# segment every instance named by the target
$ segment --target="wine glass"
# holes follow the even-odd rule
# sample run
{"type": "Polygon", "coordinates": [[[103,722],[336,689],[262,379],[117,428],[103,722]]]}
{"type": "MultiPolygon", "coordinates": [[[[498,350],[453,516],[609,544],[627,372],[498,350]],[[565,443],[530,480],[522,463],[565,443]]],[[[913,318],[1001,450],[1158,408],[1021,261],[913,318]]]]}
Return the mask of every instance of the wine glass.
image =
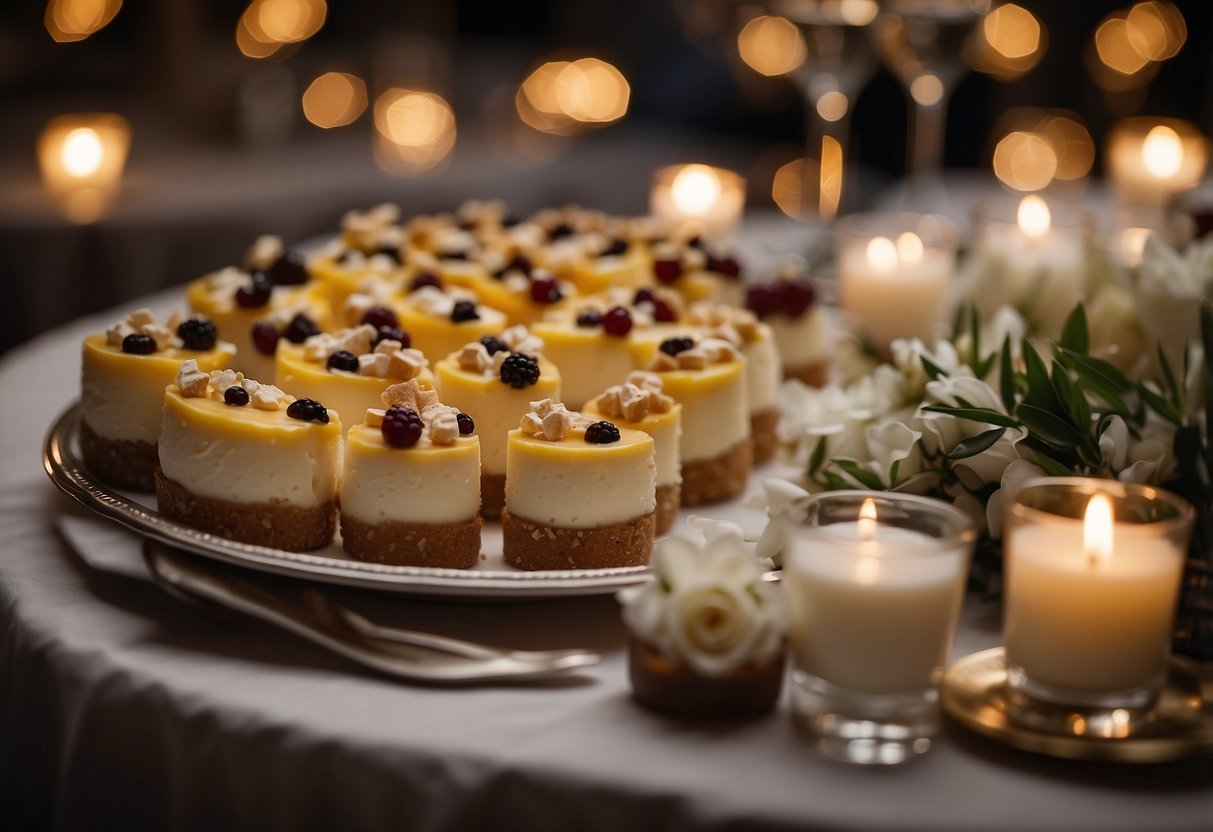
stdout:
{"type": "Polygon", "coordinates": [[[918,194],[940,185],[948,98],[968,69],[964,56],[968,39],[975,36],[977,23],[989,10],[990,0],[884,0],[880,13],[870,28],[877,52],[905,87],[909,97],[911,113],[907,158],[910,189],[918,194]]]}
{"type": "Polygon", "coordinates": [[[772,0],[771,10],[796,25],[805,42],[806,59],[790,76],[804,97],[806,109],[806,157],[801,194],[801,216],[830,220],[837,213],[843,192],[851,113],[858,96],[877,66],[865,30],[878,15],[876,0],[772,0]]]}

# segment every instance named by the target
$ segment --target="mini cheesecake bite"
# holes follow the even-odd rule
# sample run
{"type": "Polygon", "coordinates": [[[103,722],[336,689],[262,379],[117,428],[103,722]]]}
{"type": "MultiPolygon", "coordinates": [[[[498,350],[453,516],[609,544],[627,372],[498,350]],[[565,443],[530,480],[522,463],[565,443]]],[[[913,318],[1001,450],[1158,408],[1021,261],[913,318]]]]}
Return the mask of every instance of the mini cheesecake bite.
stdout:
{"type": "Polygon", "coordinates": [[[606,419],[619,427],[645,432],[654,440],[656,499],[655,532],[658,536],[666,534],[675,524],[681,504],[681,473],[680,454],[682,406],[663,392],[660,376],[636,370],[628,376],[625,383],[608,388],[604,393],[588,402],[582,412],[586,417],[606,419]]]}
{"type": "Polygon", "coordinates": [[[163,391],[163,418],[155,485],[159,513],[170,520],[231,540],[292,551],[308,550],[330,543],[335,530],[341,430],[336,414],[313,399],[291,397],[273,385],[261,384],[231,370],[201,372],[193,361],[182,365],[175,382],[163,391]]]}
{"type": "Polygon", "coordinates": [[[149,492],[153,490],[165,387],[173,382],[182,363],[191,360],[205,372],[225,367],[236,353],[234,345],[219,340],[216,326],[206,316],[195,316],[182,321],[175,312],[165,324],[159,324],[150,309],[138,309],[101,333],[88,336],[82,345],[80,449],[86,466],[100,479],[113,486],[149,492]]]}
{"type": "Polygon", "coordinates": [[[820,387],[828,382],[830,362],[829,358],[831,346],[826,318],[815,287],[808,277],[793,270],[785,270],[777,279],[748,286],[744,306],[771,328],[782,362],[782,370],[785,378],[795,378],[811,386],[820,387]]]}
{"type": "Polygon", "coordinates": [[[291,395],[323,401],[339,414],[347,432],[367,409],[380,406],[382,393],[391,385],[415,379],[422,388],[433,389],[433,377],[426,358],[419,350],[407,348],[408,335],[387,325],[378,327],[369,322],[359,326],[311,336],[302,344],[281,344],[276,353],[276,384],[291,395]]]}
{"type": "Polygon", "coordinates": [[[395,305],[401,326],[411,335],[413,347],[419,350],[432,362],[436,362],[457,351],[465,344],[489,335],[499,333],[508,326],[506,314],[477,301],[472,292],[454,286],[445,291],[432,285],[425,285],[411,292],[395,305]]]}
{"type": "Polygon", "coordinates": [[[590,569],[647,565],[655,534],[656,494],[656,468],[653,439],[648,434],[566,410],[563,405],[546,399],[533,403],[519,426],[508,435],[505,507],[502,513],[503,552],[506,563],[524,570],[590,569]]]}
{"type": "Polygon", "coordinates": [[[733,345],[721,339],[696,336],[670,340],[649,362],[647,369],[660,377],[664,391],[682,406],[681,464],[682,468],[682,505],[689,506],[717,503],[733,498],[743,491],[753,464],[746,388],[745,359],[733,345]]]}
{"type": "Polygon", "coordinates": [[[542,342],[530,335],[524,327],[513,327],[503,333],[501,338],[489,336],[466,346],[434,365],[434,381],[440,400],[469,415],[476,425],[481,447],[481,514],[487,520],[498,520],[502,512],[507,475],[507,437],[535,400],[559,397],[563,379],[556,367],[544,357],[542,342]]]}
{"type": "Polygon", "coordinates": [[[389,387],[382,395],[383,409],[368,409],[365,423],[351,427],[347,438],[342,482],[340,518],[343,548],[355,559],[386,564],[442,568],[465,569],[474,565],[479,557],[481,540],[480,493],[480,447],[473,420],[455,408],[439,403],[437,394],[412,380],[389,387]]]}

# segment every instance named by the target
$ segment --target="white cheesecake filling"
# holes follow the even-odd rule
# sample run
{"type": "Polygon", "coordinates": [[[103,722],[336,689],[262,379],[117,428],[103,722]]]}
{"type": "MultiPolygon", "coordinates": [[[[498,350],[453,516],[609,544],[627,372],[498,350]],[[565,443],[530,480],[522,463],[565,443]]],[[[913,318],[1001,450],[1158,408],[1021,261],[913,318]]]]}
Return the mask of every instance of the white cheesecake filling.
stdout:
{"type": "Polygon", "coordinates": [[[671,377],[682,371],[663,374],[666,392],[674,397],[682,406],[682,438],[680,448],[682,463],[715,459],[741,442],[750,439],[750,425],[744,371],[738,366],[737,371],[713,384],[685,385],[677,383],[671,377]]]}
{"type": "Polygon", "coordinates": [[[160,435],[164,388],[174,379],[170,376],[157,386],[149,383],[149,379],[141,375],[124,374],[113,368],[95,365],[90,369],[87,364],[82,378],[81,399],[83,419],[97,436],[114,441],[140,441],[154,444],[160,435]]]}
{"type": "Polygon", "coordinates": [[[764,321],[770,325],[784,367],[798,368],[828,359],[829,347],[824,313],[821,307],[815,306],[799,318],[791,319],[781,315],[772,316],[764,321]]]}
{"type": "Polygon", "coordinates": [[[777,390],[783,378],[782,362],[781,355],[769,326],[759,323],[757,336],[742,347],[742,352],[746,359],[746,383],[749,414],[753,415],[773,409],[776,405],[777,390]]]}
{"type": "MultiPolygon", "coordinates": [[[[651,437],[629,430],[627,444],[583,446],[596,449],[592,454],[571,443],[553,443],[538,454],[526,448],[519,452],[518,443],[529,440],[511,437],[505,489],[506,507],[513,516],[547,526],[561,528],[596,528],[634,520],[655,510],[656,468],[651,437]]],[[[578,437],[574,442],[583,443],[578,437]]]]}
{"type": "MultiPolygon", "coordinates": [[[[159,445],[160,465],[165,475],[195,495],[242,504],[279,502],[308,509],[329,502],[336,497],[339,472],[340,430],[291,419],[282,411],[269,413],[243,408],[228,421],[209,413],[201,418],[190,406],[166,402],[159,445]]],[[[216,401],[215,407],[228,407],[216,401]]]]}
{"type": "Polygon", "coordinates": [[[377,429],[359,425],[351,429],[345,457],[345,468],[341,486],[341,513],[366,523],[376,524],[388,521],[418,524],[451,524],[467,522],[478,516],[480,505],[480,459],[478,438],[474,436],[461,439],[451,446],[418,445],[413,448],[390,448],[379,438],[377,429]]]}

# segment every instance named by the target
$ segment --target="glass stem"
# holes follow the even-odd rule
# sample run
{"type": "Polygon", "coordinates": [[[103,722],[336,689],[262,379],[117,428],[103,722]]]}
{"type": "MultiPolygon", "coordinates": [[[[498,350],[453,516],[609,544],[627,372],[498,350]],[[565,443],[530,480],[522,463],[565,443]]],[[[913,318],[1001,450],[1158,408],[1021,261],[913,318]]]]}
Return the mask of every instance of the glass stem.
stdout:
{"type": "Polygon", "coordinates": [[[925,105],[916,102],[910,97],[912,113],[910,134],[909,175],[913,181],[938,180],[942,168],[946,114],[946,97],[941,96],[937,102],[925,105]]]}
{"type": "Polygon", "coordinates": [[[841,202],[845,180],[847,138],[849,131],[849,113],[834,121],[823,119],[817,109],[815,96],[806,95],[806,152],[802,171],[800,220],[807,221],[817,218],[824,222],[830,222],[838,212],[841,202]]]}

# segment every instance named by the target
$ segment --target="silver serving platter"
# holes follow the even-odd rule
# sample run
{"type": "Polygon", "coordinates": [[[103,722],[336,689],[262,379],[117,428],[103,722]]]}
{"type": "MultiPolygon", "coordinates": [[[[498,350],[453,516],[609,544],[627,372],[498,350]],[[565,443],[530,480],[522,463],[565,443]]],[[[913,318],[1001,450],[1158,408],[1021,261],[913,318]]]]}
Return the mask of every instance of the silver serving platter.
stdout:
{"type": "Polygon", "coordinates": [[[184,550],[232,564],[291,577],[411,595],[493,600],[546,599],[569,596],[608,594],[641,581],[648,573],[648,567],[528,572],[511,568],[502,561],[500,529],[486,525],[480,563],[468,570],[397,566],[359,562],[346,557],[338,541],[305,554],[236,542],[178,524],[157,514],[154,497],[115,490],[95,481],[84,466],[78,450],[79,404],[75,404],[62,413],[48,432],[43,453],[44,467],[51,479],[61,490],[92,510],[143,535],[184,550]]]}

